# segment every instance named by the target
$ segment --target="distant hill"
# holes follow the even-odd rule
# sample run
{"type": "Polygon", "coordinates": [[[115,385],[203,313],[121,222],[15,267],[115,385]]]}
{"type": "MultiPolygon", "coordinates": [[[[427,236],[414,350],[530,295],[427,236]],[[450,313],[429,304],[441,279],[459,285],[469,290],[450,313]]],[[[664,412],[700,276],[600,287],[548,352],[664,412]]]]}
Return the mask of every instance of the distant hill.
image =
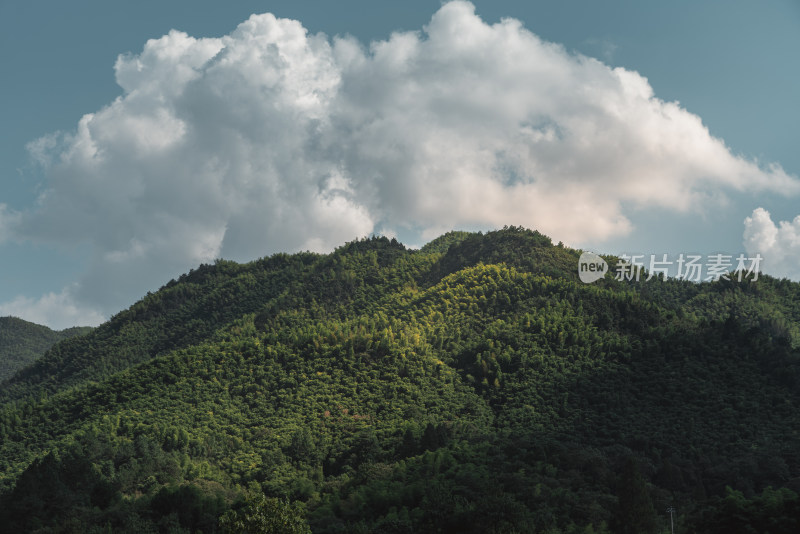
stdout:
{"type": "Polygon", "coordinates": [[[57,342],[68,338],[85,334],[91,331],[91,327],[75,327],[60,331],[55,331],[45,326],[39,325],[14,317],[0,317],[0,383],[8,379],[17,371],[30,364],[40,357],[57,342]]]}
{"type": "Polygon", "coordinates": [[[656,533],[669,531],[668,506],[675,509],[676,532],[800,532],[800,284],[762,275],[757,281],[696,283],[673,280],[579,282],[577,268],[580,252],[554,243],[538,232],[513,227],[489,233],[450,233],[417,251],[383,237],[350,242],[330,254],[278,254],[246,264],[224,261],[202,266],[166,284],[88,334],[60,342],[0,387],[0,532],[221,532],[239,518],[258,518],[309,526],[313,532],[656,533]],[[281,501],[258,501],[261,494],[281,501]]]}

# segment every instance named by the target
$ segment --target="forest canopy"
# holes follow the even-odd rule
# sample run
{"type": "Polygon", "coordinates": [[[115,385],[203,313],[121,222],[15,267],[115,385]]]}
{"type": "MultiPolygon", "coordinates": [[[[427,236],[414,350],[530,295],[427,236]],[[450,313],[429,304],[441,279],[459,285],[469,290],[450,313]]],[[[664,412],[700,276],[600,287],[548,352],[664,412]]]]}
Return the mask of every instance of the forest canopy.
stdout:
{"type": "Polygon", "coordinates": [[[415,251],[382,236],[353,241],[328,254],[278,254],[245,264],[222,260],[182,275],[84,335],[64,339],[0,386],[0,532],[246,532],[256,522],[267,532],[540,532],[545,533],[666,532],[672,507],[676,532],[706,532],[797,531],[800,470],[800,284],[772,278],[695,283],[673,279],[624,282],[608,277],[590,285],[578,281],[578,251],[556,244],[538,232],[512,227],[489,233],[451,232],[415,251]]]}

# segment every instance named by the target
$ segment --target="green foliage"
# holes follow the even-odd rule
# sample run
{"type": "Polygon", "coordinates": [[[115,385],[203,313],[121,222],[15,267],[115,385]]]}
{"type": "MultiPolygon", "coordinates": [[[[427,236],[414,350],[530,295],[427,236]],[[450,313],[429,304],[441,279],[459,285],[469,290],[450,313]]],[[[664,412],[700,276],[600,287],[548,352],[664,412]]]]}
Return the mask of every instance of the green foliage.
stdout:
{"type": "Polygon", "coordinates": [[[468,232],[462,231],[451,231],[429,242],[420,249],[423,253],[435,254],[447,252],[451,246],[459,244],[472,235],[468,232]]]}
{"type": "Polygon", "coordinates": [[[247,499],[241,509],[229,511],[219,520],[224,532],[232,534],[310,534],[311,531],[305,518],[303,506],[297,502],[291,503],[274,498],[266,498],[263,494],[247,499]]]}
{"type": "Polygon", "coordinates": [[[225,261],[202,266],[150,295],[87,335],[60,342],[0,389],[0,532],[219,532],[237,522],[245,529],[249,518],[294,517],[315,532],[546,532],[551,533],[660,532],[668,527],[667,506],[676,506],[680,528],[708,532],[727,506],[740,507],[752,527],[774,514],[776,526],[790,520],[797,498],[786,490],[763,493],[767,487],[791,487],[800,476],[800,416],[800,285],[763,276],[757,282],[694,284],[670,280],[625,284],[606,279],[591,286],[577,281],[577,251],[553,244],[540,233],[513,227],[486,234],[449,233],[416,252],[391,239],[375,237],[352,242],[327,255],[281,254],[243,265],[225,261]],[[733,487],[743,501],[730,504],[725,487],[733,487]],[[242,495],[264,495],[244,502],[242,495]]]}
{"type": "Polygon", "coordinates": [[[656,515],[648,488],[635,459],[628,458],[623,467],[618,483],[618,497],[617,508],[614,520],[615,531],[621,534],[651,534],[657,531],[656,515]]]}
{"type": "Polygon", "coordinates": [[[760,494],[748,499],[742,493],[727,487],[724,497],[718,497],[696,511],[689,520],[690,530],[712,534],[745,534],[755,532],[768,532],[772,534],[791,534],[800,532],[800,497],[794,492],[786,488],[779,489],[767,488],[760,494]]]}
{"type": "Polygon", "coordinates": [[[59,331],[54,331],[44,326],[38,325],[13,317],[0,317],[0,383],[10,378],[13,374],[42,356],[50,347],[59,341],[72,337],[86,334],[93,329],[86,327],[77,327],[59,331]]]}

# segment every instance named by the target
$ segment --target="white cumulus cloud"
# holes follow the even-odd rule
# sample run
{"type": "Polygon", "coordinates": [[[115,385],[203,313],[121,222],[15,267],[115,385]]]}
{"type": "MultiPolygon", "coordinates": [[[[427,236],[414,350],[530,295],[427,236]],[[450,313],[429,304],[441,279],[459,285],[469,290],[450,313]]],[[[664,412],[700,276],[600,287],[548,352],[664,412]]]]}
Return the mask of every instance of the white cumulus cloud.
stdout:
{"type": "Polygon", "coordinates": [[[749,255],[753,256],[758,253],[763,257],[763,270],[769,274],[778,277],[784,277],[796,280],[800,279],[800,214],[791,221],[779,221],[777,225],[772,219],[771,214],[763,208],[759,207],[744,221],[744,245],[749,255]]]}
{"type": "Polygon", "coordinates": [[[567,242],[605,239],[632,231],[628,211],[656,206],[677,211],[702,210],[731,191],[769,190],[787,194],[800,192],[800,182],[776,165],[764,167],[731,153],[722,140],[712,137],[700,119],[675,103],[659,100],[645,78],[635,72],[606,65],[542,40],[511,18],[490,26],[475,14],[472,3],[457,1],[445,4],[420,31],[396,33],[382,41],[363,44],[352,38],[309,34],[300,22],[255,14],[223,38],[196,38],[178,31],[147,42],[140,54],[120,56],[115,64],[116,80],[124,92],[109,105],[80,119],[74,132],[49,136],[31,144],[31,152],[42,165],[46,183],[36,206],[16,216],[10,233],[22,240],[90,245],[89,268],[74,290],[75,301],[108,314],[195,265],[219,256],[243,261],[278,251],[327,250],[347,240],[386,228],[416,232],[425,238],[454,227],[525,225],[567,242]]]}
{"type": "Polygon", "coordinates": [[[90,309],[83,305],[76,304],[73,297],[70,293],[70,288],[66,288],[59,293],[50,292],[37,299],[19,296],[8,302],[0,304],[0,316],[11,316],[23,318],[28,321],[49,326],[54,329],[59,330],[75,326],[97,326],[106,319],[100,311],[90,309]]]}

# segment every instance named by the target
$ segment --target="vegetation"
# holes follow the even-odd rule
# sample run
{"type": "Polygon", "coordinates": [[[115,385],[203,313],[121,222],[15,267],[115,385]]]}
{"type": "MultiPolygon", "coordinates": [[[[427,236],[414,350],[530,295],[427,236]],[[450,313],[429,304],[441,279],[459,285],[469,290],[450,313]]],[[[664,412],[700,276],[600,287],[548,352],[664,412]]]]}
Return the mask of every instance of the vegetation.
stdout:
{"type": "Polygon", "coordinates": [[[298,502],[292,503],[284,502],[276,498],[268,499],[262,495],[257,495],[248,499],[240,510],[230,510],[221,518],[220,523],[223,529],[232,534],[311,534],[310,528],[305,520],[302,506],[298,502]]]}
{"type": "Polygon", "coordinates": [[[327,255],[281,254],[243,265],[225,261],[205,265],[170,283],[83,337],[66,340],[0,387],[0,532],[379,532],[584,533],[666,532],[669,506],[676,508],[676,532],[735,532],[725,518],[735,509],[738,523],[763,532],[796,531],[800,467],[800,285],[763,276],[756,281],[693,284],[679,281],[619,282],[609,278],[588,286],[577,281],[578,252],[555,244],[539,233],[513,227],[490,233],[450,233],[416,252],[383,237],[352,242],[327,255]]]}
{"type": "Polygon", "coordinates": [[[13,317],[0,317],[0,383],[8,379],[17,371],[32,363],[56,343],[64,339],[85,334],[92,330],[88,327],[77,327],[59,331],[54,331],[46,327],[32,323],[13,317]]]}

